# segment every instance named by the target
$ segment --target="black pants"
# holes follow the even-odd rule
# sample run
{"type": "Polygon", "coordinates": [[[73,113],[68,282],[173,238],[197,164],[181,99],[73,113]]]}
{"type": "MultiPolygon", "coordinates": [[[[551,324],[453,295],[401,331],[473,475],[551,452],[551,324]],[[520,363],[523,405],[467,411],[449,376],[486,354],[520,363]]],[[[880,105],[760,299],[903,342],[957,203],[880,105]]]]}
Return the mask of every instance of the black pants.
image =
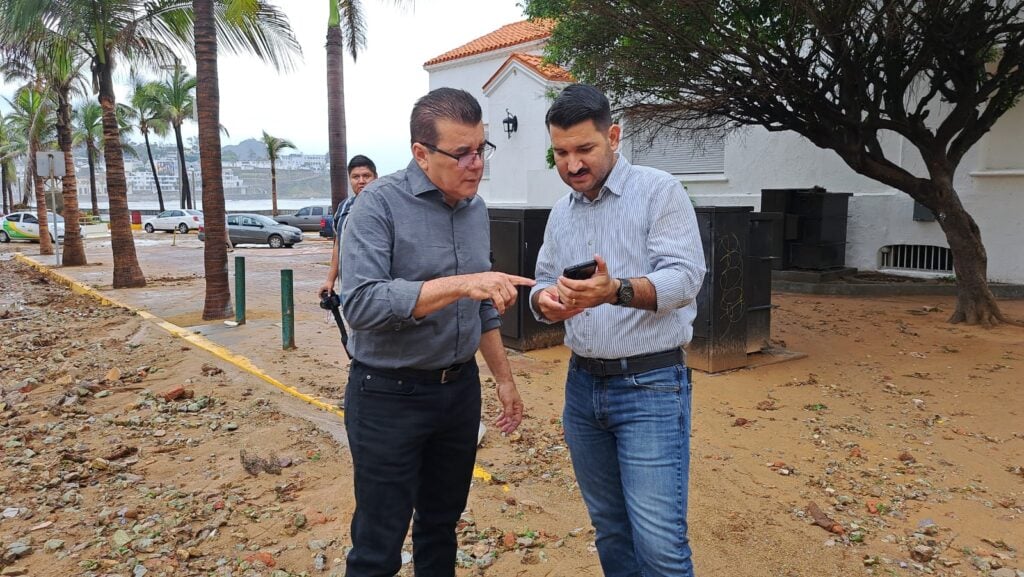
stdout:
{"type": "Polygon", "coordinates": [[[345,422],[354,466],[354,483],[356,506],[351,526],[353,548],[347,558],[346,577],[393,577],[401,568],[401,549],[412,517],[415,574],[419,577],[454,577],[457,544],[455,528],[466,505],[474,466],[481,405],[481,394],[478,368],[472,359],[455,380],[445,383],[419,381],[391,373],[385,374],[359,362],[353,362],[346,394],[345,422]]]}

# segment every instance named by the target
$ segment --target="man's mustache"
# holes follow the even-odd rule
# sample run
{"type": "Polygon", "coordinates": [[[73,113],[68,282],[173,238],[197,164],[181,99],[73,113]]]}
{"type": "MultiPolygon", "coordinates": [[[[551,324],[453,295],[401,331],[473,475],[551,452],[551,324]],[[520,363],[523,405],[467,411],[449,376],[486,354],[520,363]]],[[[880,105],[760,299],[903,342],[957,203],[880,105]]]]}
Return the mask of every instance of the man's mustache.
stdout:
{"type": "Polygon", "coordinates": [[[574,172],[571,172],[573,171],[568,172],[569,176],[574,176],[572,177],[585,175],[590,173],[589,169],[583,168],[578,171],[574,172]]]}

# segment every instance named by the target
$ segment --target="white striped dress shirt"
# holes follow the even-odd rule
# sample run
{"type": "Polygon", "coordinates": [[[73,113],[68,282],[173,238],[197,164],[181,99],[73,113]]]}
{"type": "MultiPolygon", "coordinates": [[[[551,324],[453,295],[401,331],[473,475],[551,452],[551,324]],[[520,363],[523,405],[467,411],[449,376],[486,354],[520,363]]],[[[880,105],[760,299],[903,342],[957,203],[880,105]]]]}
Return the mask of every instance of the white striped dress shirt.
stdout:
{"type": "MultiPolygon", "coordinates": [[[[614,359],[663,351],[683,346],[690,341],[696,310],[695,300],[701,287],[705,271],[704,255],[694,210],[681,183],[665,171],[634,165],[618,154],[615,164],[597,198],[592,202],[575,190],[558,200],[550,213],[543,244],[539,252],[535,276],[537,283],[531,292],[531,309],[533,294],[555,283],[565,267],[592,259],[594,254],[600,254],[607,262],[609,274],[617,278],[647,277],[657,290],[657,311],[651,311],[607,304],[588,309],[565,322],[565,344],[580,356],[605,359],[614,359]]],[[[534,309],[534,316],[542,322],[548,322],[534,309]]]]}

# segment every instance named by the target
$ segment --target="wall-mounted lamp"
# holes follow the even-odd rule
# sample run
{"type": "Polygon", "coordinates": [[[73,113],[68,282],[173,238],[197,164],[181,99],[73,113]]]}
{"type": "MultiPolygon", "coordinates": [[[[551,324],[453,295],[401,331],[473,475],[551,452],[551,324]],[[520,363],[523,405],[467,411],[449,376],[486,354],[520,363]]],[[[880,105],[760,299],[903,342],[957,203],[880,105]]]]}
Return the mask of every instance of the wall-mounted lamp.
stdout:
{"type": "Polygon", "coordinates": [[[506,110],[507,117],[502,121],[504,129],[510,140],[513,133],[517,132],[518,125],[518,121],[516,116],[511,114],[507,108],[506,110]]]}

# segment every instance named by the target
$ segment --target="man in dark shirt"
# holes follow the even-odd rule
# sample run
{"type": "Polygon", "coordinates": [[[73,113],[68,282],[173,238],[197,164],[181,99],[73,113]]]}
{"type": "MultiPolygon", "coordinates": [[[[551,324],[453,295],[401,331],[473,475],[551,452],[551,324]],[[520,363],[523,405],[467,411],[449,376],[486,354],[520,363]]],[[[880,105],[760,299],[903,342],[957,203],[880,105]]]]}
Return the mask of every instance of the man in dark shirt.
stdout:
{"type": "Polygon", "coordinates": [[[340,242],[344,223],[351,209],[354,200],[368,184],[377,178],[377,170],[374,162],[369,158],[363,155],[355,155],[349,162],[347,167],[351,194],[337,208],[332,218],[333,222],[334,239],[332,247],[332,256],[327,278],[318,291],[318,295],[322,298],[333,290],[340,270],[340,242]]]}
{"type": "Polygon", "coordinates": [[[497,395],[503,410],[496,424],[503,433],[513,432],[523,417],[523,407],[501,342],[499,314],[515,302],[518,286],[533,286],[533,280],[491,271],[489,221],[484,201],[476,195],[486,160],[495,148],[485,140],[479,103],[466,91],[441,87],[416,102],[410,122],[413,160],[406,169],[380,178],[367,186],[349,215],[342,239],[342,298],[346,317],[353,330],[350,347],[353,358],[347,390],[345,421],[353,460],[356,506],[351,527],[353,548],[347,559],[347,577],[392,577],[401,569],[401,548],[412,516],[415,573],[419,577],[454,577],[457,544],[455,529],[468,497],[480,418],[481,389],[475,353],[479,349],[496,381],[497,395]]]}

